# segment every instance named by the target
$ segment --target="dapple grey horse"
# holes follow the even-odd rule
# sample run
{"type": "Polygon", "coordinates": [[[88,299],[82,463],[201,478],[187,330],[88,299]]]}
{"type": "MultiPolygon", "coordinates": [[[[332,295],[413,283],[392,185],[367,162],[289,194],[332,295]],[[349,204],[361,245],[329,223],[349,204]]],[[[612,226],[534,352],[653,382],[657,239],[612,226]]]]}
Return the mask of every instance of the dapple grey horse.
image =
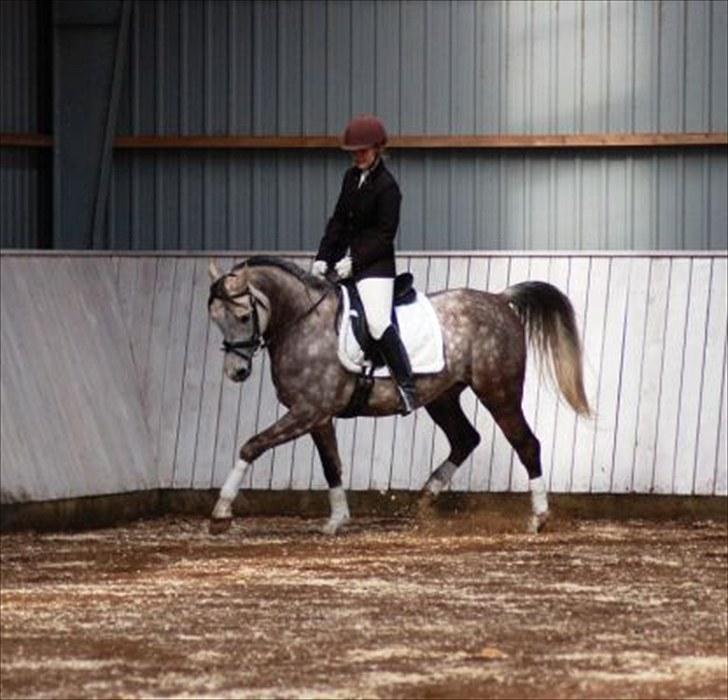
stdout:
{"type": "MultiPolygon", "coordinates": [[[[336,284],[312,276],[294,264],[275,257],[253,256],[223,275],[211,261],[209,270],[212,282],[208,304],[210,317],[223,334],[224,373],[236,383],[248,378],[254,354],[264,345],[269,353],[272,378],[279,400],[289,410],[275,423],[246,442],[222,488],[211,516],[210,532],[222,532],[231,525],[233,503],[248,467],[266,450],[310,432],[313,437],[329,485],[331,515],[323,531],[333,534],[351,518],[341,480],[342,468],[332,419],[345,410],[355,389],[356,376],[343,368],[337,354],[337,316],[339,301],[336,284]]],[[[423,406],[448,438],[452,452],[424,484],[424,493],[433,498],[447,485],[453,474],[477,446],[481,438],[460,408],[459,395],[468,386],[488,409],[528,472],[532,507],[529,529],[538,532],[550,514],[540,458],[540,445],[526,421],[521,408],[528,337],[541,356],[551,360],[551,370],[566,401],[579,414],[587,415],[591,412],[583,389],[581,345],[571,303],[557,288],[544,282],[523,282],[496,294],[462,288],[428,295],[443,329],[445,368],[437,374],[416,376],[417,406],[423,406]]],[[[377,379],[359,415],[384,416],[398,413],[401,401],[391,378],[377,379]]]]}

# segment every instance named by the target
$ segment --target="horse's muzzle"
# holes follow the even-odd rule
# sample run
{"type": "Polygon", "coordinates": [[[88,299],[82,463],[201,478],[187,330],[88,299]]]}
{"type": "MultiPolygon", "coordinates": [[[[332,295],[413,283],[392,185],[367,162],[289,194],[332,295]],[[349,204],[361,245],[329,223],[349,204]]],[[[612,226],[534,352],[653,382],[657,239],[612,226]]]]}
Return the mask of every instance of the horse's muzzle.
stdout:
{"type": "Polygon", "coordinates": [[[232,381],[237,382],[242,382],[246,380],[249,376],[251,372],[251,368],[244,366],[236,370],[230,377],[232,381]]]}

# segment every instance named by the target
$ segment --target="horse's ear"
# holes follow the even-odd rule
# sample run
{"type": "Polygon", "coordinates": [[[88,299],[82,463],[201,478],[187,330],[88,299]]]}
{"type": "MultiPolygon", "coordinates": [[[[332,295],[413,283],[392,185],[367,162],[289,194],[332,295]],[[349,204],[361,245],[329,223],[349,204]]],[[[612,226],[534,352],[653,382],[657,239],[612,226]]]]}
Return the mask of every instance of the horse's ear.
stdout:
{"type": "Polygon", "coordinates": [[[217,281],[222,275],[222,274],[217,267],[215,261],[211,258],[209,262],[208,268],[208,272],[210,277],[213,282],[217,281]]]}

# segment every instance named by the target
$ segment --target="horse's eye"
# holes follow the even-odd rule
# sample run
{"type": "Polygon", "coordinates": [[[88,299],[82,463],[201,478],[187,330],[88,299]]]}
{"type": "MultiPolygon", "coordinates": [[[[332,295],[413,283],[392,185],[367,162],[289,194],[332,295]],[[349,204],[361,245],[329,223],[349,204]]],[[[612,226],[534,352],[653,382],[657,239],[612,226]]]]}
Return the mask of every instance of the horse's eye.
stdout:
{"type": "Polygon", "coordinates": [[[238,316],[238,320],[242,322],[242,323],[246,323],[250,318],[251,314],[249,313],[245,313],[238,316]]]}

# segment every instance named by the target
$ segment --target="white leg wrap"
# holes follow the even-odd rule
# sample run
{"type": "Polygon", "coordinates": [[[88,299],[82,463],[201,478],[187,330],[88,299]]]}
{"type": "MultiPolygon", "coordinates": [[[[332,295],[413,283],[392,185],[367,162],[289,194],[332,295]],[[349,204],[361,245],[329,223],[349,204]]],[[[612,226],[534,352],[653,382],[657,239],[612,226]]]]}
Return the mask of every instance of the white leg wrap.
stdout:
{"type": "Polygon", "coordinates": [[[532,513],[528,528],[531,533],[538,533],[542,528],[549,517],[548,501],[546,487],[542,477],[530,480],[529,484],[531,493],[532,513]]]}
{"type": "Polygon", "coordinates": [[[244,476],[249,464],[241,459],[237,459],[235,467],[231,471],[226,480],[220,492],[220,497],[231,501],[234,500],[238,492],[244,476]]]}
{"type": "Polygon", "coordinates": [[[426,483],[426,489],[432,494],[436,496],[445,488],[450,481],[458,466],[448,460],[444,462],[435,470],[426,483]]]}
{"type": "Polygon", "coordinates": [[[327,534],[335,534],[341,526],[347,523],[350,519],[350,514],[345,491],[343,487],[339,486],[329,490],[329,498],[331,510],[331,514],[329,519],[323,528],[323,532],[327,534]]]}
{"type": "Polygon", "coordinates": [[[543,477],[538,477],[529,481],[531,496],[532,508],[534,515],[541,515],[548,511],[548,503],[546,486],[543,477]]]}
{"type": "Polygon", "coordinates": [[[212,518],[217,519],[232,518],[232,503],[238,492],[246,471],[249,466],[245,461],[238,459],[235,466],[231,471],[221,489],[220,494],[212,513],[212,518]]]}

